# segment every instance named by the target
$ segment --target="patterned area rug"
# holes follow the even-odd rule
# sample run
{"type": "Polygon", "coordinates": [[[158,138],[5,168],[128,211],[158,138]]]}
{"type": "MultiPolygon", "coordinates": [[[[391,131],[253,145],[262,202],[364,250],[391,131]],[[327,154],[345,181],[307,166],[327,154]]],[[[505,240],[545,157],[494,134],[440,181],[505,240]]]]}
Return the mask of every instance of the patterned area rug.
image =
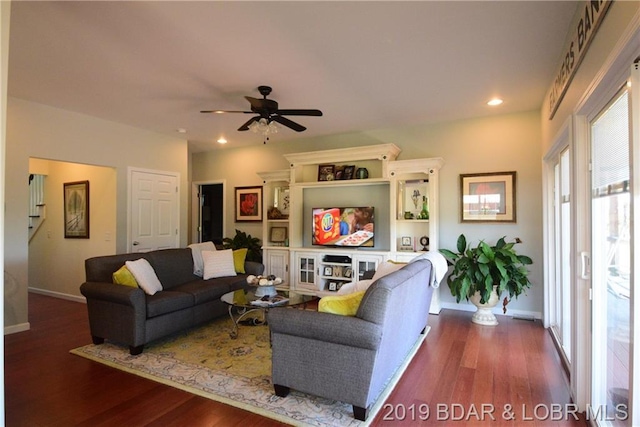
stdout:
{"type": "Polygon", "coordinates": [[[158,341],[146,347],[141,355],[131,357],[127,347],[107,343],[100,345],[89,345],[71,350],[72,354],[84,357],[118,369],[178,388],[200,396],[241,408],[291,425],[308,426],[368,426],[390,393],[421,342],[417,344],[405,364],[391,381],[370,413],[366,423],[354,419],[351,405],[294,391],[284,398],[278,397],[274,394],[271,382],[271,351],[269,341],[269,331],[267,326],[240,326],[238,338],[233,340],[228,336],[233,324],[227,317],[158,341]]]}

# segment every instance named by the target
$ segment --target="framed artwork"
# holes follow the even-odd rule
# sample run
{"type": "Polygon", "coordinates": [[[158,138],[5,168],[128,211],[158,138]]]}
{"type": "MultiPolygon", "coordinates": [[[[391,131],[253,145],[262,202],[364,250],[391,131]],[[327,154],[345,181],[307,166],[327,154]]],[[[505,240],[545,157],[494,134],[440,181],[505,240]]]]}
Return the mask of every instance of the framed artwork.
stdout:
{"type": "Polygon", "coordinates": [[[64,238],[81,238],[90,239],[89,205],[89,181],[79,181],[77,182],[63,183],[64,203],[64,238]]]}
{"type": "Polygon", "coordinates": [[[324,269],[323,274],[324,272],[324,276],[333,276],[333,268],[329,266],[325,266],[324,269]]]}
{"type": "Polygon", "coordinates": [[[412,251],[413,249],[412,241],[412,237],[408,236],[402,236],[401,239],[401,243],[400,250],[408,251],[412,251]]]}
{"type": "Polygon", "coordinates": [[[283,242],[286,240],[287,232],[287,228],[285,227],[272,227],[270,230],[270,241],[275,242],[283,242]]]}
{"type": "Polygon", "coordinates": [[[331,181],[335,179],[335,165],[323,164],[322,164],[318,166],[318,181],[331,181]]]}
{"type": "Polygon", "coordinates": [[[429,192],[428,194],[428,181],[420,179],[418,180],[409,180],[405,182],[404,189],[404,195],[403,206],[400,212],[403,212],[403,215],[409,212],[411,216],[403,218],[408,219],[418,218],[422,210],[424,201],[428,201],[429,192]]]}
{"type": "Polygon", "coordinates": [[[235,221],[239,222],[262,221],[262,186],[255,186],[251,187],[235,187],[235,221]]]}
{"type": "Polygon", "coordinates": [[[338,282],[337,282],[332,281],[328,283],[328,290],[331,291],[335,291],[339,290],[338,282]]]}
{"type": "Polygon", "coordinates": [[[516,222],[516,171],[505,172],[470,174],[460,174],[461,198],[460,202],[461,208],[461,222],[516,222]]]}
{"type": "Polygon", "coordinates": [[[344,168],[343,176],[342,179],[347,180],[353,179],[355,170],[355,165],[346,165],[344,168]]]}

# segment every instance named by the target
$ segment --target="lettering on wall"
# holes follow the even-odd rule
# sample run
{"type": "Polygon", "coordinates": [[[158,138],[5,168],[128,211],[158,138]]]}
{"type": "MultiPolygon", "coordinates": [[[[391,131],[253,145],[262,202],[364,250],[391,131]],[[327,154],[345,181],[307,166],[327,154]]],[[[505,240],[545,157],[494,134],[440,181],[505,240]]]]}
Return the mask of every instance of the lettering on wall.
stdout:
{"type": "Polygon", "coordinates": [[[553,118],[568,88],[570,83],[582,60],[596,32],[613,0],[594,0],[590,1],[586,1],[584,5],[579,8],[580,18],[571,33],[571,37],[564,51],[563,59],[552,85],[549,96],[549,121],[553,118]]]}

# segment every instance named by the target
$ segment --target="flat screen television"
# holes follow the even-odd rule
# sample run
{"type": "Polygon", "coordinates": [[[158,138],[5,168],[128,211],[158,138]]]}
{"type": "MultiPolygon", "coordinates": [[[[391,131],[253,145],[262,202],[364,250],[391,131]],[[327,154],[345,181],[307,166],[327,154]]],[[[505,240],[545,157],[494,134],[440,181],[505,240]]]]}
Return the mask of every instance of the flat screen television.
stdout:
{"type": "Polygon", "coordinates": [[[321,246],[350,247],[374,247],[374,207],[352,207],[312,208],[312,217],[312,244],[321,246]]]}

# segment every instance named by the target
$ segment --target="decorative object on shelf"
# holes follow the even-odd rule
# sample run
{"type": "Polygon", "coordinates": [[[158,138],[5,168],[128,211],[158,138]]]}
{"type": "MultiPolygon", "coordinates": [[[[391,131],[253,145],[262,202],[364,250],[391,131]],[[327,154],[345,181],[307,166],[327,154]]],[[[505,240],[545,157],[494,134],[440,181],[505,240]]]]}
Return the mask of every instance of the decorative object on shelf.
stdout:
{"type": "Polygon", "coordinates": [[[461,202],[461,222],[516,222],[516,171],[507,172],[464,174],[460,174],[461,202]]]}
{"type": "Polygon", "coordinates": [[[344,178],[344,166],[340,166],[338,165],[336,166],[335,167],[335,180],[343,180],[344,178]]]}
{"type": "Polygon", "coordinates": [[[270,241],[272,242],[276,242],[280,243],[285,242],[287,235],[287,228],[285,227],[271,227],[270,234],[270,241]]]}
{"type": "Polygon", "coordinates": [[[475,323],[486,325],[494,325],[498,324],[491,310],[485,310],[486,306],[481,305],[493,302],[497,303],[502,292],[508,293],[503,302],[503,313],[506,313],[506,306],[512,298],[517,297],[531,287],[526,266],[534,263],[529,256],[517,254],[514,248],[515,244],[522,243],[517,237],[514,242],[507,243],[504,237],[500,238],[494,246],[490,246],[482,239],[476,247],[467,246],[467,239],[462,233],[457,240],[457,253],[446,249],[439,249],[442,254],[454,268],[446,280],[451,292],[458,303],[463,299],[477,302],[479,311],[471,320],[475,323]],[[491,296],[495,291],[497,298],[491,296]]]}
{"type": "Polygon", "coordinates": [[[89,181],[80,181],[76,182],[63,183],[64,193],[64,238],[81,238],[90,239],[89,228],[89,205],[89,181]]]}
{"type": "Polygon", "coordinates": [[[279,209],[275,207],[271,207],[267,212],[267,218],[270,219],[288,219],[288,215],[284,215],[279,209]]]}
{"type": "Polygon", "coordinates": [[[400,250],[403,251],[411,251],[413,250],[412,239],[410,236],[403,236],[402,238],[401,236],[401,241],[400,250]]]}
{"type": "Polygon", "coordinates": [[[318,181],[333,181],[335,178],[335,165],[326,164],[322,164],[318,166],[318,181]]]}
{"type": "Polygon", "coordinates": [[[273,275],[265,276],[261,276],[249,275],[246,279],[247,283],[253,286],[257,287],[255,294],[256,297],[273,296],[277,295],[276,286],[283,283],[282,279],[273,275]]]}
{"type": "Polygon", "coordinates": [[[404,214],[404,219],[409,220],[414,219],[414,215],[413,213],[409,211],[405,211],[404,214]]]}
{"type": "Polygon", "coordinates": [[[345,180],[349,180],[353,179],[355,170],[355,165],[346,165],[344,168],[343,179],[345,180]]]}
{"type": "Polygon", "coordinates": [[[328,283],[328,290],[331,291],[335,291],[339,290],[339,287],[338,282],[334,281],[332,281],[328,283]]]}
{"type": "Polygon", "coordinates": [[[274,207],[278,209],[285,218],[288,217],[289,213],[290,197],[290,192],[288,187],[278,187],[274,189],[274,207]]]}
{"type": "Polygon", "coordinates": [[[417,219],[428,220],[429,218],[428,198],[426,196],[422,196],[422,208],[419,214],[418,213],[417,219]]]}
{"type": "Polygon", "coordinates": [[[366,179],[370,176],[369,175],[367,168],[361,167],[357,169],[356,174],[356,178],[359,179],[366,179]]]}
{"type": "Polygon", "coordinates": [[[352,268],[351,267],[347,267],[344,269],[343,276],[346,278],[351,278],[353,274],[352,268]]]}
{"type": "Polygon", "coordinates": [[[425,179],[417,179],[415,180],[408,180],[400,184],[399,193],[404,196],[400,200],[403,205],[398,208],[398,212],[408,212],[411,214],[411,218],[404,217],[407,219],[424,219],[421,214],[423,209],[423,203],[428,195],[428,181],[425,179]]]}
{"type": "Polygon", "coordinates": [[[428,251],[428,248],[430,240],[428,236],[422,236],[419,241],[422,246],[423,246],[421,250],[424,251],[428,251]]]}
{"type": "Polygon", "coordinates": [[[260,239],[251,236],[251,235],[236,229],[234,238],[223,238],[223,245],[224,249],[232,249],[234,250],[244,248],[248,248],[246,259],[248,261],[262,262],[262,256],[261,249],[262,245],[260,239]]]}
{"type": "Polygon", "coordinates": [[[253,186],[249,187],[235,187],[235,222],[239,222],[262,221],[262,186],[253,186]]]}
{"type": "Polygon", "coordinates": [[[324,269],[323,274],[324,272],[324,276],[333,276],[333,268],[330,266],[325,266],[324,269]]]}

